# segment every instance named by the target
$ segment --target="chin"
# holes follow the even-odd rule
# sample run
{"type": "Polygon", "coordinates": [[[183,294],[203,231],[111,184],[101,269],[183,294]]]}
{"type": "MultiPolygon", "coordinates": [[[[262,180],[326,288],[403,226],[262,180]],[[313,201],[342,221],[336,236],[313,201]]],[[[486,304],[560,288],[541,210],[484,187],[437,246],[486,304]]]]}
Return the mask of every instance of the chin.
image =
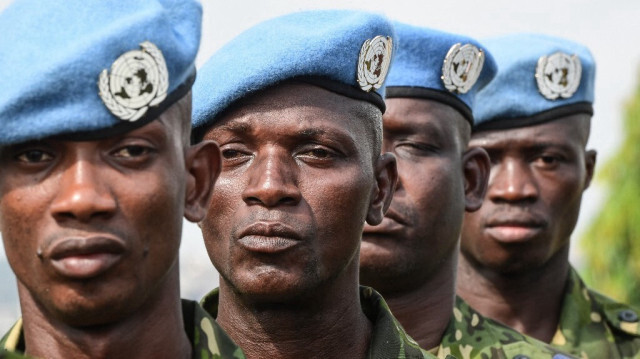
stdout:
{"type": "Polygon", "coordinates": [[[281,303],[294,302],[310,296],[319,285],[317,276],[302,276],[289,272],[285,272],[275,269],[269,270],[261,270],[260,273],[249,274],[241,276],[232,276],[233,280],[227,280],[233,290],[246,300],[255,303],[281,303]]]}
{"type": "Polygon", "coordinates": [[[62,303],[57,307],[52,310],[55,317],[67,325],[74,327],[86,327],[107,326],[118,322],[126,318],[137,310],[128,308],[129,301],[122,302],[114,301],[104,301],[96,302],[81,300],[73,300],[73,301],[62,303]]]}

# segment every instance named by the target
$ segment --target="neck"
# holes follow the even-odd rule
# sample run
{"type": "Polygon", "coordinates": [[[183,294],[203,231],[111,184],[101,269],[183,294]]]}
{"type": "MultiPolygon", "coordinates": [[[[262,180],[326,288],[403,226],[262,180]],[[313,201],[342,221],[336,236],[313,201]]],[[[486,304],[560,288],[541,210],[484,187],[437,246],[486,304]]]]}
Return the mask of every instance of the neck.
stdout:
{"type": "Polygon", "coordinates": [[[372,324],[363,313],[360,302],[356,271],[349,280],[339,279],[335,282],[343,281],[345,285],[333,282],[324,287],[312,290],[313,294],[307,295],[304,299],[284,300],[280,302],[257,303],[232,290],[230,284],[221,278],[217,321],[229,335],[243,350],[247,359],[260,358],[286,359],[291,358],[364,358],[367,354],[372,328],[372,324]]]}
{"type": "Polygon", "coordinates": [[[76,358],[152,358],[188,358],[191,353],[191,345],[184,329],[179,291],[178,263],[157,292],[150,294],[148,300],[129,316],[119,321],[102,325],[86,327],[68,325],[44,311],[42,306],[37,304],[26,288],[19,283],[19,293],[22,312],[26,354],[35,357],[76,358]]]}
{"type": "Polygon", "coordinates": [[[405,291],[389,293],[381,293],[387,302],[394,316],[402,325],[408,334],[418,342],[422,348],[429,349],[439,346],[442,340],[442,336],[450,322],[453,311],[455,292],[455,283],[457,259],[457,252],[453,252],[448,259],[439,266],[437,271],[424,282],[405,291]]]}
{"type": "Polygon", "coordinates": [[[551,341],[557,329],[569,268],[568,256],[569,245],[556,253],[551,259],[540,268],[532,270],[506,274],[494,271],[488,268],[482,268],[462,255],[459,263],[457,291],[459,295],[475,309],[483,315],[501,322],[523,333],[547,343],[551,341]]]}

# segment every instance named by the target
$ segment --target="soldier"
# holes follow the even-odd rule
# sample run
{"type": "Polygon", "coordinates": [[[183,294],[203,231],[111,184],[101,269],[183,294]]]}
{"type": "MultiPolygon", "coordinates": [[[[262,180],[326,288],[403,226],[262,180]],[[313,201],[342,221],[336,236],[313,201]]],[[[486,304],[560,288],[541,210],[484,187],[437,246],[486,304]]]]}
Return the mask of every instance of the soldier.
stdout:
{"type": "Polygon", "coordinates": [[[393,313],[407,331],[423,347],[442,357],[447,353],[463,358],[509,358],[525,355],[532,358],[551,358],[557,350],[480,315],[455,295],[455,280],[459,238],[464,211],[478,211],[485,193],[490,164],[486,152],[479,148],[467,149],[473,118],[472,112],[477,91],[485,87],[496,74],[496,65],[491,55],[476,41],[467,37],[404,24],[395,23],[399,46],[396,58],[388,77],[386,95],[387,111],[383,116],[383,151],[393,152],[397,158],[399,179],[390,208],[381,224],[376,226],[365,225],[361,250],[361,283],[378,289],[386,299],[393,313]]]}
{"type": "Polygon", "coordinates": [[[583,358],[627,358],[637,354],[640,347],[637,311],[587,288],[568,261],[571,234],[577,221],[583,191],[588,188],[592,178],[596,159],[596,151],[586,150],[594,97],[594,59],[584,46],[560,38],[522,34],[487,40],[486,44],[497,60],[499,72],[495,80],[480,93],[477,100],[477,122],[471,141],[471,147],[484,147],[489,153],[492,165],[487,196],[479,212],[467,213],[464,221],[458,279],[458,293],[483,314],[509,325],[522,332],[583,358]]]}
{"type": "Polygon", "coordinates": [[[219,149],[211,141],[190,147],[191,86],[195,75],[194,61],[200,41],[201,6],[190,0],[109,2],[80,0],[48,1],[16,0],[0,16],[0,124],[0,228],[8,260],[17,277],[22,317],[0,342],[3,355],[57,358],[243,358],[241,352],[196,302],[179,300],[178,254],[183,216],[192,222],[203,219],[220,163],[219,149]]]}
{"type": "Polygon", "coordinates": [[[407,336],[393,317],[383,299],[374,290],[358,286],[358,255],[363,223],[379,224],[388,206],[397,177],[394,156],[380,153],[384,82],[391,59],[393,43],[393,26],[382,16],[354,11],[312,11],[287,15],[264,22],[246,31],[221,48],[203,67],[194,88],[194,130],[198,137],[217,141],[222,151],[222,169],[207,216],[201,226],[210,258],[220,274],[220,287],[203,298],[203,305],[250,358],[416,358],[431,357],[407,336]]]}

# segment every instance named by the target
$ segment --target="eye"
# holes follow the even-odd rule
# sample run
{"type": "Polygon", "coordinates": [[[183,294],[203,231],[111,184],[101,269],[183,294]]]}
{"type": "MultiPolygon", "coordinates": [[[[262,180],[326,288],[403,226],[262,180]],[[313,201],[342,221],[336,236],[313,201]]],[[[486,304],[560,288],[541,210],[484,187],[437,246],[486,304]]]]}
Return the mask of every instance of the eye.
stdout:
{"type": "Polygon", "coordinates": [[[408,141],[404,141],[396,144],[395,148],[398,150],[405,151],[412,154],[420,155],[431,154],[435,154],[440,152],[440,148],[431,144],[426,143],[422,142],[408,141]]]}
{"type": "Polygon", "coordinates": [[[225,149],[221,151],[222,153],[222,157],[225,159],[233,159],[238,157],[242,154],[240,152],[234,149],[225,149]]]}
{"type": "Polygon", "coordinates": [[[327,158],[332,157],[332,154],[328,151],[324,149],[320,148],[316,148],[318,149],[313,149],[309,151],[308,150],[308,154],[318,158],[327,158]]]}
{"type": "Polygon", "coordinates": [[[563,161],[563,158],[557,155],[548,154],[544,154],[539,156],[535,159],[535,162],[538,166],[546,168],[552,168],[556,166],[563,161]]]}
{"type": "Polygon", "coordinates": [[[16,157],[17,160],[24,163],[40,163],[50,161],[54,158],[50,153],[37,149],[30,149],[19,153],[16,157]]]}
{"type": "Polygon", "coordinates": [[[124,158],[134,158],[147,155],[151,153],[152,149],[148,147],[139,145],[129,145],[121,148],[113,152],[113,156],[124,158]]]}
{"type": "Polygon", "coordinates": [[[244,145],[237,143],[229,143],[231,144],[221,145],[221,153],[223,161],[223,165],[227,168],[231,168],[245,163],[251,159],[252,153],[244,145]]]}
{"type": "Polygon", "coordinates": [[[299,153],[299,156],[303,158],[319,160],[326,160],[335,158],[339,155],[333,151],[323,147],[315,147],[308,149],[304,150],[299,153]]]}

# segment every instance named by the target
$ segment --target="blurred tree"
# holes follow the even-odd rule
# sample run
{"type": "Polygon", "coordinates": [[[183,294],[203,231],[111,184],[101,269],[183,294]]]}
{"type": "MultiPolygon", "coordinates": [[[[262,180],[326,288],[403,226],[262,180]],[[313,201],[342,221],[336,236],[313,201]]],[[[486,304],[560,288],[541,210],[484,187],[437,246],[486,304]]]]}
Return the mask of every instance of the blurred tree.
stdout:
{"type": "Polygon", "coordinates": [[[618,151],[598,172],[597,180],[606,184],[607,197],[599,213],[590,226],[581,242],[585,255],[585,267],[582,272],[587,283],[599,291],[618,300],[640,307],[640,83],[631,101],[627,104],[624,122],[624,139],[618,151]]]}

